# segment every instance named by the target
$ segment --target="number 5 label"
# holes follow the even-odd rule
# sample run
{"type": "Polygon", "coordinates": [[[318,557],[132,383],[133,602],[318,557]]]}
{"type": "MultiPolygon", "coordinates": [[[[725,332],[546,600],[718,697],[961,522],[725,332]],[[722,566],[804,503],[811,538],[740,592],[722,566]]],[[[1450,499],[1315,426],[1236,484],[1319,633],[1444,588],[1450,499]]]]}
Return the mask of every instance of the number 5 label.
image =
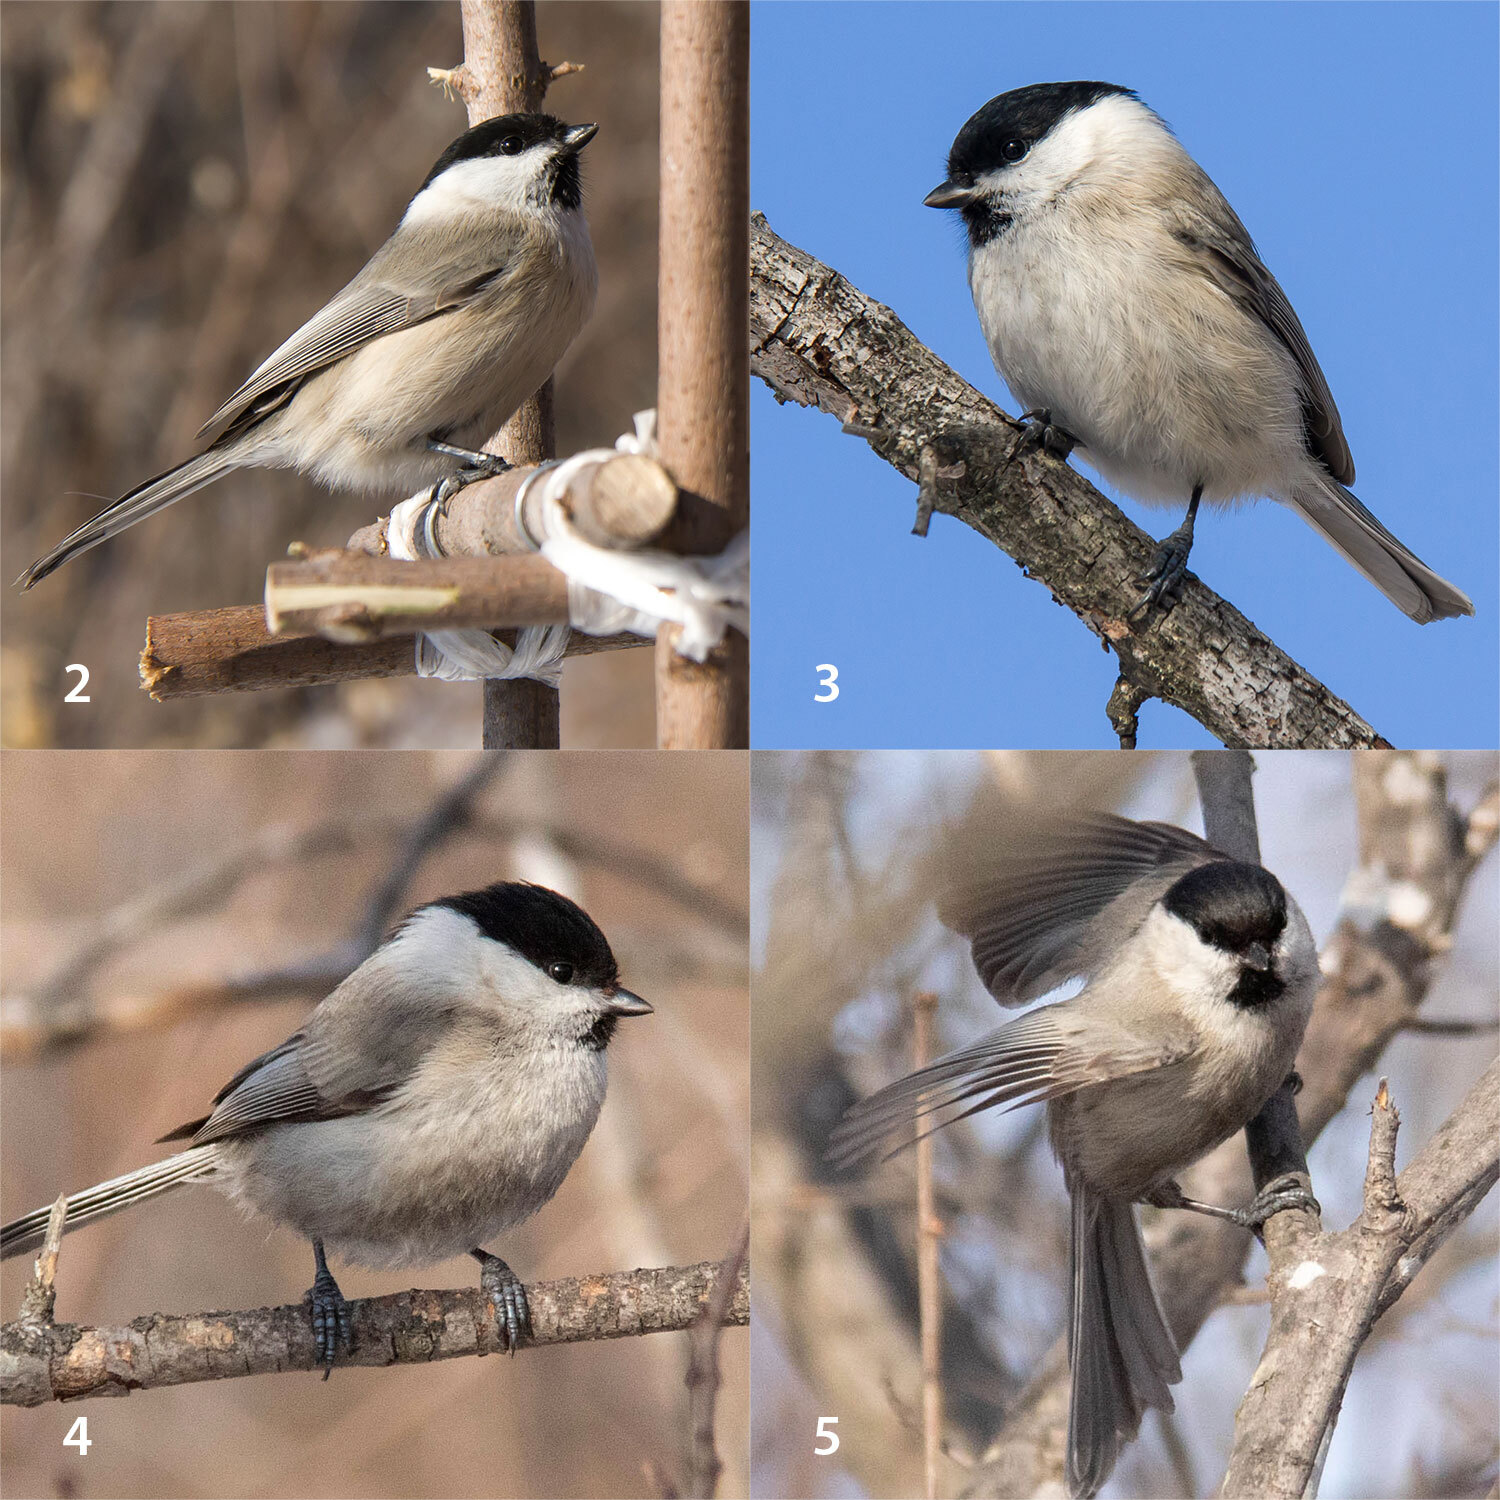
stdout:
{"type": "Polygon", "coordinates": [[[814,1452],[816,1456],[829,1456],[838,1450],[840,1442],[838,1434],[831,1429],[838,1424],[838,1417],[824,1417],[818,1419],[816,1437],[821,1440],[826,1439],[829,1445],[825,1447],[815,1447],[814,1452]]]}
{"type": "Polygon", "coordinates": [[[838,668],[831,664],[819,664],[814,670],[823,675],[818,686],[828,691],[815,694],[814,701],[821,703],[831,702],[838,698],[840,689],[837,683],[838,668]]]}

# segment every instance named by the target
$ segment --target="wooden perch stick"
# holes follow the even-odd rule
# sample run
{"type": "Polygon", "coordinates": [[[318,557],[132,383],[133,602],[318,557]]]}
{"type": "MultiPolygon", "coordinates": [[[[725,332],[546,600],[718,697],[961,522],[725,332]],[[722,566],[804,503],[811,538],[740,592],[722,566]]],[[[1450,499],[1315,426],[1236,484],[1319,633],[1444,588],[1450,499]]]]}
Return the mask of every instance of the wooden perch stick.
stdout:
{"type": "MultiPolygon", "coordinates": [[[[157,701],[238,691],[251,691],[326,684],[363,679],[413,675],[416,667],[412,636],[391,636],[365,644],[340,644],[314,635],[270,635],[261,605],[247,605],[150,617],[140,663],[141,687],[157,701]]],[[[596,637],[574,631],[565,647],[568,658],[604,651],[650,646],[649,639],[627,634],[596,637]]],[[[496,632],[506,644],[515,645],[515,631],[496,632]]]]}
{"type": "MultiPolygon", "coordinates": [[[[126,1395],[132,1391],[260,1374],[320,1370],[306,1304],[243,1311],[145,1316],[120,1329],[18,1321],[0,1326],[0,1403],[31,1407],[50,1401],[126,1395]]],[[[691,1328],[713,1291],[721,1263],[706,1263],[555,1280],[527,1286],[534,1335],[524,1347],[616,1338],[691,1328]]],[[[354,1349],[340,1355],[339,1366],[413,1364],[497,1352],[493,1303],[479,1288],[420,1290],[349,1302],[354,1334],[354,1349]]],[[[725,1325],[746,1325],[749,1319],[749,1269],[743,1267],[724,1312],[725,1325]]]]}
{"type": "MultiPolygon", "coordinates": [[[[665,540],[672,551],[716,553],[748,523],[749,471],[747,267],[749,14],[747,0],[664,0],[661,12],[661,101],[658,356],[661,460],[692,497],[665,540]]],[[[660,748],[734,748],[748,744],[748,641],[732,630],[701,665],[676,654],[672,644],[679,628],[666,625],[658,634],[656,662],[657,741],[660,748]]]]}
{"type": "MultiPolygon", "coordinates": [[[[678,505],[677,487],[661,464],[643,455],[620,453],[593,467],[586,467],[569,486],[563,503],[577,531],[593,545],[620,550],[636,549],[654,541],[674,519],[678,505]]],[[[517,524],[516,497],[538,469],[527,465],[466,487],[434,518],[433,535],[442,553],[448,557],[510,555],[530,552],[548,535],[540,481],[531,484],[522,498],[521,517],[527,536],[517,524]]],[[[356,532],[349,540],[349,549],[381,556],[387,552],[387,517],[356,532]]]]}
{"type": "Polygon", "coordinates": [[[1226,745],[1271,748],[1387,747],[1384,739],[1350,707],[1288,656],[1235,608],[1191,576],[1175,608],[1132,625],[1127,617],[1157,544],[1073,470],[1046,454],[1014,455],[1019,426],[929,351],[893,314],[812,256],[779,238],[757,213],[751,221],[751,368],[778,396],[872,430],[876,453],[915,481],[922,475],[924,450],[932,450],[925,503],[959,518],[1003,549],[1115,651],[1123,678],[1134,685],[1133,708],[1119,717],[1122,737],[1133,733],[1134,708],[1151,695],[1183,708],[1226,745]],[[954,477],[938,480],[940,466],[954,477]]]}
{"type": "Polygon", "coordinates": [[[524,555],[501,558],[453,558],[407,562],[331,550],[299,560],[276,563],[268,569],[265,595],[267,624],[272,634],[313,632],[340,643],[358,643],[392,635],[410,636],[417,631],[469,628],[489,629],[567,623],[569,617],[567,577],[540,556],[524,555]]]}

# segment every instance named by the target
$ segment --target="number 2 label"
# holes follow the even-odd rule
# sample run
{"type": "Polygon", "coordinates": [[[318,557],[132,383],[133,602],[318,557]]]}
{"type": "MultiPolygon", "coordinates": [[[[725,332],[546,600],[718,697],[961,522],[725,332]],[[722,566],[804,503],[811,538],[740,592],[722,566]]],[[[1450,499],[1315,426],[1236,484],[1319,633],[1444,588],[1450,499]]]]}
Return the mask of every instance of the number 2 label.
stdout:
{"type": "Polygon", "coordinates": [[[88,667],[83,664],[79,663],[66,666],[65,671],[69,673],[76,673],[80,674],[78,681],[62,700],[66,703],[90,703],[92,698],[83,691],[88,686],[90,675],[88,667]]]}

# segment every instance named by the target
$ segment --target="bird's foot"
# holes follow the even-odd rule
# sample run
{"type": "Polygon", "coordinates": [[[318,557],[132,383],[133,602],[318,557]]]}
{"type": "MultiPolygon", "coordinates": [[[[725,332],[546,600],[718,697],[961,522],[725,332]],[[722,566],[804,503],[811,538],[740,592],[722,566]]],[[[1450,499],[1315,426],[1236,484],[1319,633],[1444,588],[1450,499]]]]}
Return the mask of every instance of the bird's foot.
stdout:
{"type": "Polygon", "coordinates": [[[329,1378],[340,1344],[347,1350],[353,1347],[352,1322],[348,1304],[326,1263],[321,1243],[315,1242],[317,1269],[314,1282],[304,1298],[310,1305],[312,1332],[318,1357],[324,1368],[324,1381],[329,1378]]]}
{"type": "Polygon", "coordinates": [[[1132,621],[1159,603],[1166,613],[1177,603],[1188,575],[1186,566],[1193,540],[1192,526],[1184,525],[1162,540],[1147,571],[1136,578],[1135,582],[1149,585],[1125,617],[1132,621]]]}
{"type": "Polygon", "coordinates": [[[522,1341],[532,1338],[532,1326],[529,1305],[523,1283],[502,1259],[481,1249],[469,1252],[481,1265],[481,1289],[494,1303],[497,1327],[506,1348],[513,1356],[522,1341]]]}
{"type": "Polygon", "coordinates": [[[1321,1207],[1310,1191],[1293,1174],[1286,1174],[1267,1183],[1244,1209],[1227,1208],[1187,1198],[1175,1181],[1169,1180],[1147,1193],[1145,1201],[1157,1207],[1187,1210],[1223,1220],[1258,1233],[1270,1218],[1286,1209],[1301,1209],[1321,1214],[1321,1207]]]}
{"type": "Polygon", "coordinates": [[[1011,461],[1030,450],[1039,449],[1065,461],[1077,443],[1077,437],[1052,421],[1052,414],[1049,409],[1041,408],[1025,412],[1017,419],[1022,428],[1011,451],[1011,461]]]}
{"type": "Polygon", "coordinates": [[[497,476],[510,470],[513,466],[501,455],[464,448],[430,437],[425,441],[429,451],[462,460],[463,467],[440,482],[434,491],[434,499],[440,504],[444,504],[469,485],[480,480],[497,476]]]}

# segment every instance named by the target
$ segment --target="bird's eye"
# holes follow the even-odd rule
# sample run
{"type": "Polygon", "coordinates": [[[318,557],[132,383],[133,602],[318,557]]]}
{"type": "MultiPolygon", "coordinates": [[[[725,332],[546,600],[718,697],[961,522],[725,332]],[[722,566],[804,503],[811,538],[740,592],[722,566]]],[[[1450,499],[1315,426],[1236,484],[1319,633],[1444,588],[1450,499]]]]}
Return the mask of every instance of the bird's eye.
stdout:
{"type": "Polygon", "coordinates": [[[1001,155],[1006,162],[1014,164],[1022,160],[1029,153],[1029,143],[1022,139],[1013,139],[1005,142],[1002,148],[1001,155]]]}
{"type": "Polygon", "coordinates": [[[519,135],[511,135],[501,139],[499,143],[499,149],[503,155],[513,156],[521,153],[524,143],[519,135]]]}
{"type": "Polygon", "coordinates": [[[550,977],[559,984],[569,984],[574,976],[574,966],[569,963],[560,961],[550,964],[547,971],[550,977]]]}

